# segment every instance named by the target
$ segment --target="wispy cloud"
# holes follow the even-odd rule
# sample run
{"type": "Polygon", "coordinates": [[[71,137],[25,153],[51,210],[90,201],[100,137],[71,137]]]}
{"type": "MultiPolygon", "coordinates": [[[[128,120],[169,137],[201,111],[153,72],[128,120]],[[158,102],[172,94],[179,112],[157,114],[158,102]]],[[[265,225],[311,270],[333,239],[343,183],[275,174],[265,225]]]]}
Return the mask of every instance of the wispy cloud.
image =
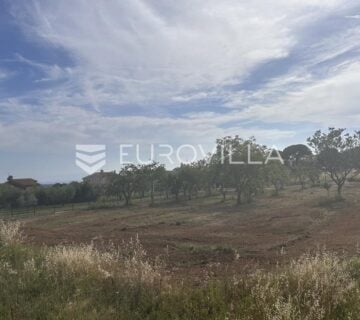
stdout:
{"type": "Polygon", "coordinates": [[[13,75],[14,73],[9,71],[0,69],[0,81],[7,79],[13,75]]]}
{"type": "MultiPolygon", "coordinates": [[[[229,134],[255,135],[264,143],[290,142],[302,138],[317,126],[337,125],[356,127],[360,119],[358,109],[360,77],[359,56],[360,28],[356,21],[358,11],[353,1],[289,0],[262,1],[172,0],[47,1],[43,0],[25,2],[14,0],[11,6],[14,18],[30,42],[35,42],[42,48],[65,51],[72,64],[37,59],[36,55],[14,52],[12,62],[36,71],[27,90],[0,99],[0,134],[9,138],[0,142],[2,149],[49,150],[60,153],[78,143],[165,142],[176,143],[186,142],[211,143],[218,137],[229,134]]],[[[9,71],[0,69],[0,80],[7,80],[9,71]]]]}
{"type": "Polygon", "coordinates": [[[360,19],[360,14],[356,14],[358,15],[352,15],[346,16],[346,18],[351,19],[360,19]]]}
{"type": "Polygon", "coordinates": [[[311,123],[315,125],[324,127],[331,126],[351,127],[355,128],[358,127],[360,116],[358,105],[360,94],[358,89],[360,84],[360,63],[356,62],[345,66],[342,70],[338,70],[334,75],[310,83],[297,89],[287,93],[277,99],[275,103],[254,104],[240,111],[237,116],[244,119],[259,120],[272,123],[288,123],[290,127],[292,123],[311,123]]]}
{"type": "Polygon", "coordinates": [[[119,105],[131,103],[146,104],[166,102],[173,97],[200,90],[210,90],[215,87],[238,83],[260,64],[270,60],[286,57],[297,41],[296,35],[308,23],[328,14],[328,10],[342,5],[340,1],[315,2],[309,3],[297,1],[289,4],[281,0],[268,3],[261,1],[242,2],[232,1],[198,0],[177,2],[171,1],[167,4],[163,1],[86,1],[59,2],[33,1],[26,6],[22,5],[13,9],[21,18],[20,22],[33,38],[34,34],[47,43],[61,47],[69,51],[77,63],[77,69],[74,76],[78,77],[78,86],[91,97],[97,97],[97,105],[110,100],[119,105]]]}

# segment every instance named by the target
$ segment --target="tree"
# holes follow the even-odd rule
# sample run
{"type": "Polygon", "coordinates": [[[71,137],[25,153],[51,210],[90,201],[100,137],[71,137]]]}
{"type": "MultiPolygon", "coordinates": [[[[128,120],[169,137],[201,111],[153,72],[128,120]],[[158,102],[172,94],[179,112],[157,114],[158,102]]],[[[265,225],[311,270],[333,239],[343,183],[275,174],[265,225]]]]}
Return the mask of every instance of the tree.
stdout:
{"type": "Polygon", "coordinates": [[[89,183],[85,181],[80,183],[78,182],[73,182],[69,184],[73,187],[74,191],[75,189],[75,194],[73,198],[74,203],[75,202],[85,202],[94,201],[97,199],[97,195],[93,186],[89,183]]]}
{"type": "Polygon", "coordinates": [[[0,185],[0,205],[4,207],[15,207],[19,204],[18,200],[21,196],[21,194],[22,194],[20,190],[8,184],[4,184],[0,185]]]}
{"type": "Polygon", "coordinates": [[[282,153],[283,158],[290,164],[295,163],[295,165],[299,163],[299,161],[310,156],[312,156],[312,153],[310,149],[306,145],[300,144],[296,144],[298,145],[291,145],[285,148],[282,153]]]}
{"type": "Polygon", "coordinates": [[[141,166],[133,164],[129,164],[122,168],[116,178],[113,182],[114,183],[114,187],[118,189],[123,195],[125,200],[125,205],[130,205],[134,191],[138,188],[141,176],[141,166]]]}
{"type": "Polygon", "coordinates": [[[150,190],[150,193],[151,205],[154,205],[155,184],[160,182],[164,177],[166,171],[165,170],[164,165],[160,165],[160,164],[156,162],[152,162],[152,163],[144,165],[139,168],[139,174],[143,180],[139,183],[141,184],[148,185],[150,190]]]}
{"type": "Polygon", "coordinates": [[[327,191],[327,196],[330,197],[330,190],[332,186],[331,183],[330,184],[327,180],[327,176],[325,174],[324,179],[324,180],[321,186],[327,191]]]}
{"type": "Polygon", "coordinates": [[[161,180],[160,179],[161,189],[164,191],[166,200],[170,199],[169,198],[169,194],[171,193],[171,188],[173,177],[172,178],[173,172],[171,171],[167,171],[165,170],[164,174],[161,180]]]}
{"type": "Polygon", "coordinates": [[[261,187],[263,176],[262,165],[264,164],[265,154],[265,147],[257,144],[254,138],[251,138],[246,140],[242,139],[237,136],[233,137],[228,136],[217,140],[217,145],[216,152],[212,160],[218,172],[216,176],[220,179],[223,189],[225,184],[229,184],[235,189],[237,197],[236,203],[241,204],[243,196],[249,203],[261,187]],[[251,163],[256,161],[257,164],[251,163]]]}
{"type": "Polygon", "coordinates": [[[209,165],[214,178],[215,185],[220,188],[220,192],[222,196],[222,202],[225,202],[226,198],[226,192],[227,188],[230,184],[229,178],[228,180],[229,172],[228,164],[224,161],[226,141],[224,137],[224,139],[217,139],[217,148],[215,154],[211,157],[209,165]]]}
{"type": "Polygon", "coordinates": [[[280,190],[282,189],[288,177],[287,169],[284,165],[279,162],[271,162],[265,166],[265,170],[266,176],[267,181],[274,186],[275,191],[275,195],[279,195],[280,190]]]}
{"type": "Polygon", "coordinates": [[[115,172],[109,177],[108,182],[105,187],[106,188],[105,193],[107,196],[111,197],[115,197],[118,201],[122,200],[122,195],[121,188],[118,187],[117,182],[118,176],[115,172]]]}
{"type": "Polygon", "coordinates": [[[168,181],[171,193],[174,194],[176,202],[177,200],[178,202],[180,192],[183,185],[180,176],[179,172],[179,168],[175,168],[174,170],[168,173],[168,181]]]}
{"type": "Polygon", "coordinates": [[[352,135],[345,133],[346,129],[342,128],[331,128],[325,133],[320,130],[316,131],[312,137],[308,138],[308,143],[315,151],[317,155],[317,159],[323,171],[329,174],[330,178],[337,186],[338,197],[342,198],[342,189],[348,177],[357,166],[356,161],[358,157],[358,153],[360,142],[360,132],[356,132],[352,135]]]}
{"type": "Polygon", "coordinates": [[[312,169],[312,151],[306,145],[300,144],[292,145],[287,147],[283,150],[282,155],[287,165],[290,169],[292,174],[295,178],[295,180],[299,182],[302,190],[305,189],[307,180],[310,178],[313,180],[316,180],[315,173],[312,169]]]}
{"type": "Polygon", "coordinates": [[[200,170],[196,163],[191,163],[193,164],[181,164],[177,171],[178,177],[180,181],[184,195],[184,197],[187,197],[189,201],[190,199],[191,201],[192,195],[197,188],[199,184],[200,178],[200,170]]]}
{"type": "Polygon", "coordinates": [[[37,199],[35,194],[35,190],[34,190],[28,189],[30,190],[25,190],[23,194],[24,200],[24,206],[28,207],[32,207],[37,205],[38,203],[38,199],[37,199]]]}
{"type": "Polygon", "coordinates": [[[308,179],[310,180],[311,184],[312,187],[319,186],[320,184],[321,171],[318,163],[315,158],[311,158],[305,163],[306,167],[306,171],[308,179]]]}
{"type": "Polygon", "coordinates": [[[197,184],[198,188],[205,190],[206,196],[210,196],[212,195],[212,191],[214,187],[216,184],[216,170],[214,170],[214,166],[211,165],[211,157],[209,156],[210,157],[197,161],[194,165],[197,170],[197,184]]]}

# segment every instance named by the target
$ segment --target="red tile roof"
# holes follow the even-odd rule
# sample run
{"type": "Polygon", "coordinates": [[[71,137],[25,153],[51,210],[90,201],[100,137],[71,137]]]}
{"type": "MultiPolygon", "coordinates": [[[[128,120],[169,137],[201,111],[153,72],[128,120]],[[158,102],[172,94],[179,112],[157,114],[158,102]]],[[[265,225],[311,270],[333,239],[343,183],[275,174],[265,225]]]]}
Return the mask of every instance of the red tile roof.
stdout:
{"type": "Polygon", "coordinates": [[[37,181],[33,179],[29,178],[24,178],[26,179],[11,179],[8,183],[16,187],[21,188],[25,188],[34,187],[38,185],[37,181]]]}

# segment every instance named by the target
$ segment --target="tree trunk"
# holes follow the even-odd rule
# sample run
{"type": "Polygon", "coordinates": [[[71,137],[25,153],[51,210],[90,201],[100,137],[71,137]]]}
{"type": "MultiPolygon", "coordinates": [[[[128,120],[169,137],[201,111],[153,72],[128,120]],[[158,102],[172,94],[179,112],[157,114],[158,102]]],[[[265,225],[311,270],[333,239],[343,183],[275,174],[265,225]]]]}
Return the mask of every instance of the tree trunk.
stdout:
{"type": "Polygon", "coordinates": [[[124,192],[123,195],[124,195],[125,203],[126,206],[130,205],[131,201],[131,194],[129,193],[124,192]]]}
{"type": "Polygon", "coordinates": [[[226,198],[226,192],[224,187],[222,184],[221,189],[220,191],[222,195],[222,202],[225,202],[226,198]]]}
{"type": "Polygon", "coordinates": [[[151,205],[154,205],[154,182],[152,182],[151,185],[150,195],[151,199],[151,205]]]}
{"type": "Polygon", "coordinates": [[[211,196],[212,194],[212,190],[211,186],[208,186],[207,189],[207,196],[211,196]]]}
{"type": "Polygon", "coordinates": [[[238,187],[236,188],[237,194],[237,203],[236,201],[237,205],[239,205],[241,204],[241,191],[240,187],[238,187]]]}
{"type": "Polygon", "coordinates": [[[342,198],[342,194],[343,182],[342,184],[338,184],[337,187],[338,198],[342,198]]]}

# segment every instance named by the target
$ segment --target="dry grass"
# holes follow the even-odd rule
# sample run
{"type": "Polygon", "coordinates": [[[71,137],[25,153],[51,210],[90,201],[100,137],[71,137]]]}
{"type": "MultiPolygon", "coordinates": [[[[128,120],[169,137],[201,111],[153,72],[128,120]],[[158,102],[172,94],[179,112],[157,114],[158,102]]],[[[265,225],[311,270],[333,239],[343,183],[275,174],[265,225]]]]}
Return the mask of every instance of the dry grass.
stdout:
{"type": "Polygon", "coordinates": [[[22,230],[21,232],[21,227],[22,225],[20,221],[16,221],[6,222],[2,220],[0,220],[0,245],[6,245],[4,246],[20,243],[24,240],[24,236],[22,230]]]}
{"type": "Polygon", "coordinates": [[[274,267],[277,262],[285,263],[298,258],[305,252],[316,252],[317,248],[325,246],[331,251],[346,252],[351,256],[355,250],[356,243],[360,243],[360,219],[359,184],[348,184],[345,188],[346,201],[324,206],[319,206],[319,200],[326,196],[326,191],[321,188],[309,188],[300,192],[298,186],[289,187],[276,198],[270,197],[270,192],[259,196],[254,203],[235,206],[230,194],[229,201],[221,203],[221,197],[195,198],[189,202],[173,203],[165,203],[156,207],[149,207],[147,200],[139,202],[128,208],[116,208],[105,210],[92,210],[29,218],[25,223],[24,230],[29,242],[40,245],[44,243],[50,246],[67,243],[90,243],[93,239],[96,243],[100,240],[111,241],[120,246],[138,234],[151,259],[164,254],[166,247],[168,252],[167,265],[169,271],[176,270],[176,276],[185,280],[197,281],[212,264],[219,263],[223,266],[222,271],[217,274],[222,277],[226,271],[229,277],[234,272],[240,273],[246,267],[260,266],[269,269],[274,267]],[[287,255],[279,257],[279,251],[282,246],[287,250],[287,255]],[[239,258],[235,260],[232,251],[236,252],[239,258]],[[218,250],[218,248],[229,248],[229,250],[218,250]]]}
{"type": "Polygon", "coordinates": [[[161,266],[158,262],[152,263],[147,259],[147,255],[138,238],[134,238],[127,243],[124,242],[122,246],[116,247],[111,244],[103,252],[96,248],[93,243],[87,245],[57,246],[44,249],[45,265],[49,272],[62,272],[64,271],[79,274],[84,274],[88,273],[97,274],[101,277],[110,278],[125,279],[132,282],[139,281],[144,283],[151,284],[157,281],[161,278],[160,270],[161,266]]]}
{"type": "MultiPolygon", "coordinates": [[[[160,270],[163,266],[157,258],[154,262],[150,262],[144,249],[140,242],[138,236],[127,242],[123,242],[121,246],[116,246],[111,243],[107,245],[106,250],[100,250],[95,247],[93,243],[89,244],[72,245],[68,246],[60,245],[42,248],[41,254],[44,259],[42,266],[50,273],[62,273],[66,272],[74,274],[91,274],[106,278],[124,278],[128,281],[139,281],[144,283],[151,284],[157,281],[161,278],[160,270]]],[[[5,222],[0,220],[0,246],[11,246],[23,244],[24,236],[21,230],[22,224],[18,221],[9,221],[5,222]]],[[[34,259],[32,258],[28,261],[24,261],[25,269],[30,269],[34,264],[34,259]]]]}
{"type": "Polygon", "coordinates": [[[266,272],[257,272],[252,276],[251,285],[252,283],[251,293],[254,298],[259,309],[262,310],[264,319],[303,319],[309,320],[328,319],[335,312],[339,305],[344,305],[349,295],[357,290],[357,285],[355,280],[351,277],[349,267],[349,261],[341,259],[336,255],[328,252],[320,252],[315,255],[311,255],[305,254],[298,259],[292,261],[288,267],[272,273],[266,272]]]}
{"type": "Polygon", "coordinates": [[[20,225],[16,222],[0,223],[1,244],[0,249],[0,319],[22,319],[26,318],[47,319],[169,319],[214,319],[313,320],[360,319],[360,285],[360,264],[358,258],[347,259],[328,252],[319,252],[314,255],[305,254],[285,267],[279,267],[271,272],[258,270],[247,276],[236,275],[231,281],[209,281],[196,288],[172,283],[170,279],[165,281],[172,286],[163,286],[164,279],[160,263],[150,261],[138,238],[135,238],[117,247],[111,244],[106,250],[99,250],[93,244],[65,246],[45,247],[40,250],[21,244],[20,225]]]}

